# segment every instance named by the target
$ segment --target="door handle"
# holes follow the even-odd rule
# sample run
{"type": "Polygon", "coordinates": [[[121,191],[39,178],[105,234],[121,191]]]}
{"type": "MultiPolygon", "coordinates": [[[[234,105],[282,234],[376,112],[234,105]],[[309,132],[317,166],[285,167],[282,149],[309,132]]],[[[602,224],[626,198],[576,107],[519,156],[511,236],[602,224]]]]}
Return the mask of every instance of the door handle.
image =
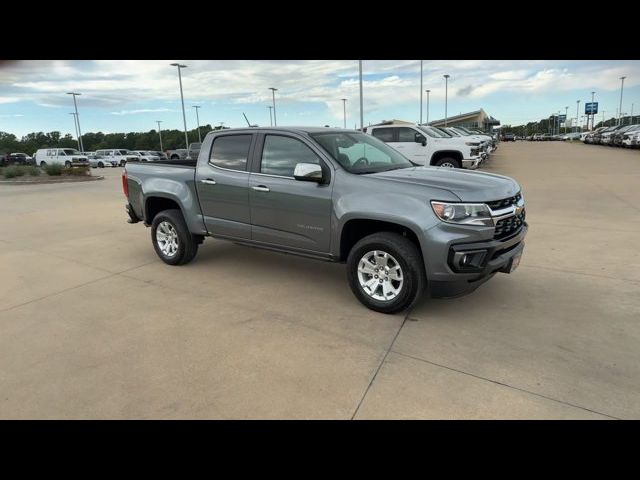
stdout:
{"type": "Polygon", "coordinates": [[[202,178],[201,183],[212,185],[215,185],[216,183],[216,181],[208,178],[209,179],[203,179],[202,178]]]}
{"type": "Polygon", "coordinates": [[[270,190],[268,187],[261,185],[257,186],[253,186],[252,189],[256,191],[263,192],[269,192],[270,190]]]}

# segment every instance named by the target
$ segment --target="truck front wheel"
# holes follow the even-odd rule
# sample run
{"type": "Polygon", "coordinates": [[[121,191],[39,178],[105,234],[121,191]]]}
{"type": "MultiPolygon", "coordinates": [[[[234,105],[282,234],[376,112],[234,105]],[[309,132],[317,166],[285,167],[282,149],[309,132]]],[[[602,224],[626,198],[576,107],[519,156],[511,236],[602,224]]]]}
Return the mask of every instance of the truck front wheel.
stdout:
{"type": "Polygon", "coordinates": [[[360,302],[372,310],[384,313],[396,313],[410,308],[418,299],[424,290],[426,278],[421,256],[415,244],[406,237],[394,232],[380,232],[365,237],[356,243],[349,253],[347,261],[347,275],[349,284],[354,294],[360,302]]]}
{"type": "Polygon", "coordinates": [[[195,256],[197,252],[199,243],[196,238],[192,235],[187,226],[180,210],[174,209],[169,210],[165,210],[157,214],[153,220],[151,230],[152,243],[157,254],[164,262],[170,265],[183,265],[189,263],[195,256]]]}
{"type": "Polygon", "coordinates": [[[445,157],[438,160],[433,165],[448,168],[461,168],[460,162],[457,160],[453,158],[449,157],[445,157]]]}

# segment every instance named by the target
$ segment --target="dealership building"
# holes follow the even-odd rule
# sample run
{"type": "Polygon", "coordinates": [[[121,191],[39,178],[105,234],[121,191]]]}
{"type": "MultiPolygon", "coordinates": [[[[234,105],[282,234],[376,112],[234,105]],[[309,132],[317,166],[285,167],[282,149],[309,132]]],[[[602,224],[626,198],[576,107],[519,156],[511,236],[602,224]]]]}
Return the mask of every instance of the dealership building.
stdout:
{"type": "MultiPolygon", "coordinates": [[[[446,120],[446,126],[459,126],[469,128],[477,128],[487,132],[492,132],[494,128],[500,125],[500,121],[489,115],[482,109],[479,110],[454,116],[449,116],[446,120]]],[[[439,127],[445,126],[445,119],[438,120],[429,122],[428,125],[439,127]]]]}

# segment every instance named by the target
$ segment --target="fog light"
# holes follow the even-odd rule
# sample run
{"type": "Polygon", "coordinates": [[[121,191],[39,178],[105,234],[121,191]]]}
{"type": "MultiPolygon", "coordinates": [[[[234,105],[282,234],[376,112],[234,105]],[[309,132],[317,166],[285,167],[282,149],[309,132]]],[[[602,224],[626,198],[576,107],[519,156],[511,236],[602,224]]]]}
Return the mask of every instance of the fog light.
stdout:
{"type": "Polygon", "coordinates": [[[456,271],[464,271],[481,270],[486,254],[486,250],[475,250],[477,251],[454,252],[451,262],[452,268],[456,271]]]}

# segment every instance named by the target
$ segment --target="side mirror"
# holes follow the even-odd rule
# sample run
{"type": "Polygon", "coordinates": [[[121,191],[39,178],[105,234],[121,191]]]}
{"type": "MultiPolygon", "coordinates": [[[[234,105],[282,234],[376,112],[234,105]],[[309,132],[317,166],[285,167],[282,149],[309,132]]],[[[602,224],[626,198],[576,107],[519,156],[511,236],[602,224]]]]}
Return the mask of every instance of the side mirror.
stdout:
{"type": "Polygon", "coordinates": [[[415,140],[416,143],[420,143],[422,146],[426,146],[426,139],[423,135],[416,133],[415,140]]]}
{"type": "Polygon", "coordinates": [[[294,177],[296,180],[303,181],[317,182],[318,183],[322,182],[323,178],[322,170],[320,164],[303,163],[299,163],[295,165],[294,173],[294,177]]]}

